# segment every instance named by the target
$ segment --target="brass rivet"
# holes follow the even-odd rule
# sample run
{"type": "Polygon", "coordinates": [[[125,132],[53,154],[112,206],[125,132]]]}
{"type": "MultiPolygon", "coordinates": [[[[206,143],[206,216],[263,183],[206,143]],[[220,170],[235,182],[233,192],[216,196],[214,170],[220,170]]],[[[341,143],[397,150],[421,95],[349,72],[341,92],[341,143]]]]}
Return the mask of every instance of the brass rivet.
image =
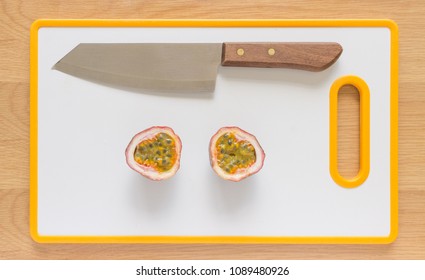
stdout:
{"type": "Polygon", "coordinates": [[[268,50],[268,54],[271,56],[273,56],[275,53],[275,49],[271,48],[268,50]]]}
{"type": "Polygon", "coordinates": [[[240,56],[244,55],[244,49],[240,48],[238,49],[237,50],[237,54],[240,56]]]}

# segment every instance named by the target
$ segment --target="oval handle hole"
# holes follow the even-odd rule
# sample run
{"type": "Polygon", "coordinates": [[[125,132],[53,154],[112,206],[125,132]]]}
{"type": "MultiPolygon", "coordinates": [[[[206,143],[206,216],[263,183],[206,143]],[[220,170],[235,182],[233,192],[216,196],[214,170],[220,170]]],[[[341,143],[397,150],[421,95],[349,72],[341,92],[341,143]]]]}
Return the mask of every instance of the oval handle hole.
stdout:
{"type": "Polygon", "coordinates": [[[338,153],[337,164],[340,175],[348,179],[354,178],[359,173],[360,163],[360,97],[359,92],[355,86],[351,85],[343,85],[338,92],[338,114],[337,112],[338,120],[337,138],[338,140],[338,153]]]}
{"type": "Polygon", "coordinates": [[[365,182],[369,176],[370,166],[370,93],[369,88],[365,81],[357,76],[350,75],[341,77],[334,81],[330,89],[330,139],[329,143],[330,159],[330,175],[335,182],[342,187],[349,188],[354,188],[359,186],[365,182]]]}

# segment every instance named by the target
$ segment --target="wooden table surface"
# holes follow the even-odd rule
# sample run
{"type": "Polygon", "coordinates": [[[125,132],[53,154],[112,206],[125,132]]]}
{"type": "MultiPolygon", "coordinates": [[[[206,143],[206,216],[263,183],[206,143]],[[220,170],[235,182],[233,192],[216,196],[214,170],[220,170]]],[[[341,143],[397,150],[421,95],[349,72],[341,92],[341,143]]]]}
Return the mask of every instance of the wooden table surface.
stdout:
{"type": "MultiPolygon", "coordinates": [[[[425,37],[423,33],[425,29],[425,2],[421,0],[399,1],[338,1],[270,0],[262,1],[240,0],[191,1],[187,0],[155,1],[78,0],[60,1],[45,0],[33,1],[1,0],[0,5],[0,259],[425,259],[425,95],[423,91],[425,87],[425,37]],[[29,29],[32,22],[40,18],[83,18],[140,19],[171,18],[218,19],[222,18],[245,19],[294,19],[313,18],[326,19],[345,18],[350,19],[387,18],[396,21],[399,27],[399,185],[399,237],[394,243],[387,245],[270,245],[148,244],[37,244],[30,238],[29,231],[29,29]]],[[[340,146],[355,147],[353,140],[348,137],[340,146]]],[[[349,118],[348,123],[357,121],[349,118]]]]}

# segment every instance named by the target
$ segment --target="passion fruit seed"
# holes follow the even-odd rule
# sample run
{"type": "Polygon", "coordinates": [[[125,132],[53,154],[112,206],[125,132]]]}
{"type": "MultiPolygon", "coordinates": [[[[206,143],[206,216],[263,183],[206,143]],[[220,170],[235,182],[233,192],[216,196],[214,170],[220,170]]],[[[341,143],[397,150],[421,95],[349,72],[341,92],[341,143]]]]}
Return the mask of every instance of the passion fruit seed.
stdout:
{"type": "Polygon", "coordinates": [[[238,141],[233,133],[226,133],[219,137],[216,143],[217,159],[219,167],[228,173],[233,174],[239,169],[246,168],[250,166],[255,163],[256,159],[256,155],[254,147],[249,142],[244,140],[238,141]]]}
{"type": "Polygon", "coordinates": [[[135,149],[134,154],[134,160],[139,164],[146,166],[152,167],[156,170],[160,172],[164,172],[170,170],[176,162],[177,157],[175,141],[166,133],[163,132],[156,134],[153,138],[140,142],[135,149]],[[164,157],[161,155],[165,155],[164,157]]]}

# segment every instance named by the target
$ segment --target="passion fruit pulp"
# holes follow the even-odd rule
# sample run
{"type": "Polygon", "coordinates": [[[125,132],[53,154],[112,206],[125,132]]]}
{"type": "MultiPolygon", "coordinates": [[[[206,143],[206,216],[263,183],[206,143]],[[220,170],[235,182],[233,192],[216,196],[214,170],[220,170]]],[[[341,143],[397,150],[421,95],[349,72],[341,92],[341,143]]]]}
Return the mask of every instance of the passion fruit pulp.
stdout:
{"type": "Polygon", "coordinates": [[[265,154],[256,137],[253,135],[237,127],[224,127],[219,129],[215,135],[211,138],[209,150],[210,159],[210,163],[214,171],[223,179],[237,182],[256,173],[261,170],[265,158],[265,154]]]}
{"type": "Polygon", "coordinates": [[[163,180],[172,177],[178,170],[180,166],[180,160],[182,144],[180,139],[170,127],[160,126],[156,126],[147,129],[135,135],[130,142],[125,152],[127,164],[134,170],[144,176],[152,180],[163,180]]]}

